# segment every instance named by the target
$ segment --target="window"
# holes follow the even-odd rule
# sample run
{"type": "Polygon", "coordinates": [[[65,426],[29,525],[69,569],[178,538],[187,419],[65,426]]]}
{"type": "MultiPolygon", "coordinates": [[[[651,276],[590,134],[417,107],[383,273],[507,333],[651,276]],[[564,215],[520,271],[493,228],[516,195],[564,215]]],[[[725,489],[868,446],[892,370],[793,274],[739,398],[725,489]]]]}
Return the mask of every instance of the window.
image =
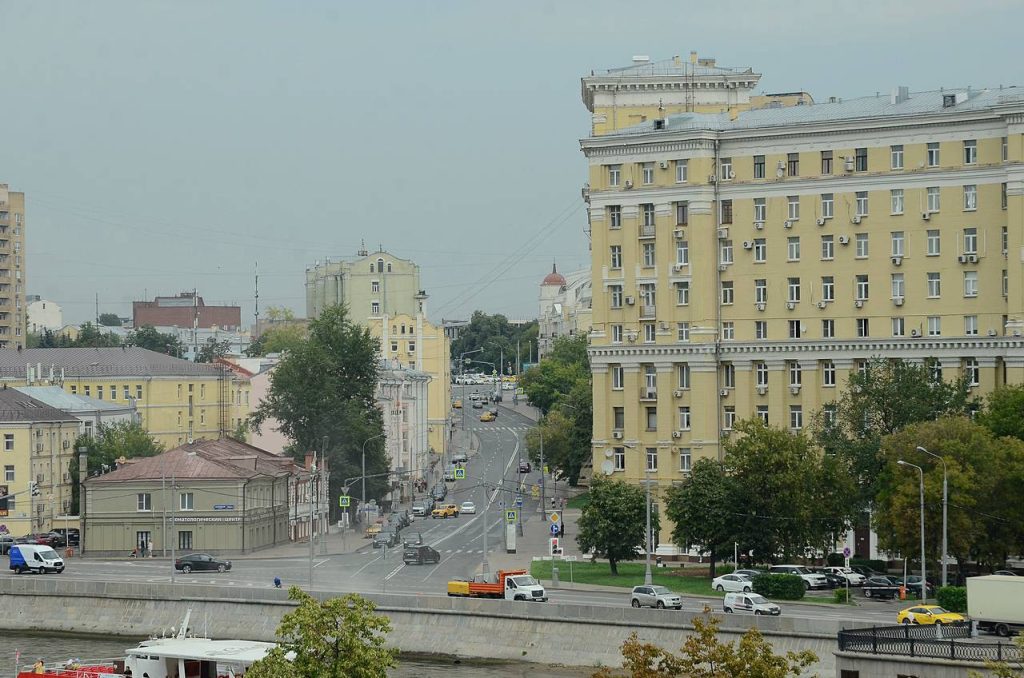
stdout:
{"type": "Polygon", "coordinates": [[[656,329],[654,323],[643,323],[644,337],[644,343],[656,343],[656,329]]]}
{"type": "Polygon", "coordinates": [[[927,255],[930,256],[938,256],[941,252],[940,231],[937,229],[930,229],[926,231],[927,255]]]}
{"type": "Polygon", "coordinates": [[[869,297],[869,276],[865,274],[856,275],[856,295],[855,299],[860,300],[867,300],[869,297]]]}
{"type": "Polygon", "coordinates": [[[645,185],[650,185],[654,183],[654,163],[652,162],[641,163],[642,175],[642,183],[645,185]]]}
{"type": "Polygon", "coordinates": [[[371,293],[379,293],[380,289],[380,286],[379,281],[373,280],[375,281],[371,281],[371,293]]]}
{"type": "Polygon", "coordinates": [[[755,385],[761,387],[768,387],[768,367],[766,362],[762,361],[755,362],[755,385]]]}
{"type": "Polygon", "coordinates": [[[152,511],[151,493],[137,493],[137,511],[144,512],[152,511]]]}
{"type": "Polygon", "coordinates": [[[678,160],[675,162],[676,172],[676,183],[686,183],[688,178],[688,160],[678,160]]]}
{"type": "Polygon", "coordinates": [[[1001,273],[1001,292],[1003,297],[1008,297],[1008,269],[1003,269],[1001,273]]]}
{"type": "Polygon", "coordinates": [[[870,336],[869,331],[869,323],[867,318],[857,318],[856,323],[857,337],[865,338],[870,336]]]}
{"type": "Polygon", "coordinates": [[[867,148],[855,148],[855,171],[860,172],[865,172],[868,168],[868,161],[867,148]]]}
{"type": "Polygon", "coordinates": [[[393,353],[397,353],[399,349],[399,344],[397,340],[395,340],[391,342],[391,352],[393,353]]]}
{"type": "Polygon", "coordinates": [[[968,336],[974,336],[978,335],[978,317],[975,315],[966,315],[964,318],[964,325],[965,329],[964,334],[968,336]]]}
{"type": "Polygon", "coordinates": [[[799,153],[787,153],[787,174],[792,177],[799,176],[799,153]]]}
{"type": "Polygon", "coordinates": [[[676,371],[677,377],[677,387],[680,389],[690,389],[690,369],[688,363],[682,363],[677,365],[676,371]]]}
{"type": "Polygon", "coordinates": [[[178,531],[178,549],[181,551],[188,551],[193,549],[193,534],[191,530],[178,531]]]}
{"type": "Polygon", "coordinates": [[[14,434],[4,433],[4,447],[5,451],[14,451],[14,434]]]}
{"type": "Polygon", "coordinates": [[[649,472],[655,472],[658,468],[658,449],[649,447],[646,450],[646,458],[647,462],[646,469],[649,472]]]}
{"type": "Polygon", "coordinates": [[[655,243],[651,242],[644,242],[642,247],[643,267],[654,267],[656,262],[656,250],[655,243]]]}
{"type": "Polygon", "coordinates": [[[762,304],[767,303],[767,284],[766,279],[755,279],[754,283],[755,285],[755,303],[762,304]]]}
{"type": "Polygon", "coordinates": [[[830,260],[834,259],[834,238],[831,234],[826,236],[821,236],[821,260],[830,260]]]}
{"type": "Polygon", "coordinates": [[[787,279],[788,295],[787,300],[794,303],[800,301],[800,277],[791,277],[787,279]]]}
{"type": "Polygon", "coordinates": [[[926,187],[926,197],[927,211],[931,213],[940,211],[941,202],[940,199],[940,187],[926,187]]]}
{"type": "Polygon", "coordinates": [[[821,361],[822,377],[822,382],[825,387],[836,387],[836,370],[834,362],[830,360],[825,360],[821,361]]]}
{"type": "Polygon", "coordinates": [[[692,460],[690,448],[679,448],[678,455],[679,453],[679,468],[680,472],[687,473],[691,472],[691,464],[692,460]]]}
{"type": "Polygon", "coordinates": [[[620,285],[611,285],[609,287],[611,308],[621,308],[623,305],[623,287],[620,285]]]}
{"type": "Polygon", "coordinates": [[[194,510],[194,494],[191,492],[183,492],[179,494],[179,508],[183,511],[190,511],[194,510]]]}
{"type": "Polygon", "coordinates": [[[904,247],[905,243],[904,231],[897,231],[895,232],[891,232],[891,255],[901,257],[905,255],[904,247]]]}
{"type": "Polygon", "coordinates": [[[1008,253],[1008,227],[1004,226],[1001,229],[1001,252],[1005,257],[1008,253]]]}
{"type": "Polygon", "coordinates": [[[15,482],[15,469],[14,465],[5,465],[4,469],[5,473],[5,482],[15,482]]]}
{"type": "Polygon", "coordinates": [[[690,430],[691,426],[691,414],[689,405],[683,407],[679,407],[679,430],[690,430]]]}
{"type": "Polygon", "coordinates": [[[868,215],[868,193],[865,191],[861,191],[855,193],[856,199],[856,215],[863,217],[868,215]]]}
{"type": "Polygon", "coordinates": [[[766,426],[769,424],[768,405],[758,405],[756,408],[756,417],[760,419],[762,423],[766,426]]]}
{"type": "Polygon", "coordinates": [[[978,271],[965,271],[963,275],[964,277],[964,297],[978,297],[978,271]]]}
{"type": "MultiPolygon", "coordinates": [[[[832,425],[836,424],[837,414],[836,406],[834,404],[824,405],[823,411],[826,424],[832,425]]],[[[852,677],[845,674],[852,673],[844,670],[840,678],[858,678],[856,675],[852,677]]],[[[858,672],[852,672],[855,674],[858,672]]]]}
{"type": "Polygon", "coordinates": [[[835,338],[835,327],[833,319],[822,319],[822,338],[835,338]]]}
{"type": "Polygon", "coordinates": [[[902,145],[893,145],[890,147],[891,163],[891,170],[899,170],[904,168],[904,149],[902,145]]]}
{"type": "Polygon", "coordinates": [[[70,393],[73,395],[77,394],[77,385],[72,384],[69,388],[70,388],[70,393]]]}
{"type": "Polygon", "coordinates": [[[977,209],[977,185],[963,185],[963,209],[966,211],[973,211],[977,209]]]}
{"type": "Polygon", "coordinates": [[[790,428],[794,430],[798,430],[802,429],[803,419],[802,407],[798,405],[790,405],[790,428]]]}
{"type": "Polygon", "coordinates": [[[732,158],[720,158],[720,176],[721,180],[726,181],[733,178],[732,162],[732,158]]]}
{"type": "Polygon", "coordinates": [[[965,254],[977,254],[978,241],[976,228],[965,228],[963,231],[963,243],[964,245],[963,250],[965,254]]]}
{"type": "Polygon", "coordinates": [[[821,151],[821,175],[831,175],[833,171],[833,151],[821,151]]]}
{"type": "Polygon", "coordinates": [[[136,385],[136,399],[141,401],[143,397],[143,389],[142,385],[136,385]]]}
{"type": "Polygon", "coordinates": [[[927,272],[927,294],[928,298],[939,298],[941,295],[941,276],[940,272],[927,272]]]}
{"type": "Polygon", "coordinates": [[[722,340],[735,340],[735,326],[733,321],[723,321],[722,326],[722,340]]]}
{"type": "Polygon", "coordinates": [[[937,167],[940,163],[940,150],[938,142],[929,142],[927,145],[927,165],[930,167],[937,167]]]}
{"type": "Polygon", "coordinates": [[[96,388],[96,395],[97,399],[102,400],[103,398],[104,389],[102,385],[97,385],[96,388]]]}
{"type": "Polygon", "coordinates": [[[677,322],[677,341],[685,342],[690,340],[690,322],[677,322]]]}
{"type": "Polygon", "coordinates": [[[830,193],[821,194],[821,214],[822,218],[832,218],[834,215],[834,194],[830,193]]]}
{"type": "Polygon", "coordinates": [[[765,178],[765,155],[755,155],[753,158],[753,179],[761,179],[765,178]]]}
{"type": "Polygon", "coordinates": [[[1008,160],[1008,137],[1001,137],[1001,160],[1005,162],[1008,160]]]}
{"type": "Polygon", "coordinates": [[[613,448],[614,471],[625,471],[625,448],[621,447],[613,448]]]}
{"type": "Polygon", "coordinates": [[[787,261],[800,261],[800,237],[789,237],[787,240],[787,261]]]}
{"type": "Polygon", "coordinates": [[[791,339],[799,339],[801,335],[801,322],[798,320],[788,320],[788,337],[791,339]]]}
{"type": "Polygon", "coordinates": [[[722,362],[723,378],[723,385],[727,388],[735,388],[735,367],[732,363],[726,362],[722,362]]]}
{"type": "Polygon", "coordinates": [[[753,250],[754,256],[754,263],[766,263],[766,238],[755,238],[753,250]]]}
{"type": "Polygon", "coordinates": [[[610,248],[610,266],[614,269],[618,269],[622,268],[622,250],[621,245],[612,245],[610,248]]]}
{"type": "Polygon", "coordinates": [[[890,191],[891,203],[891,212],[893,215],[904,214],[904,189],[893,189],[890,191]]]}
{"type": "Polygon", "coordinates": [[[688,224],[688,201],[680,201],[675,203],[676,225],[684,226],[688,224]]]}
{"type": "Polygon", "coordinates": [[[869,255],[869,238],[867,233],[858,233],[855,237],[855,256],[858,258],[867,258],[869,255]]]}
{"type": "Polygon", "coordinates": [[[942,382],[942,366],[941,361],[934,359],[930,359],[926,361],[925,365],[931,372],[931,379],[936,382],[942,382]]]}
{"type": "Polygon", "coordinates": [[[622,365],[611,365],[612,384],[612,388],[616,390],[622,389],[624,386],[624,371],[622,365]]]}
{"type": "Polygon", "coordinates": [[[905,335],[905,322],[903,317],[891,317],[891,331],[893,337],[901,337],[905,335]]]}
{"type": "Polygon", "coordinates": [[[901,299],[905,296],[904,292],[905,288],[904,281],[904,274],[900,273],[891,274],[891,295],[893,299],[901,299]]]}
{"type": "Polygon", "coordinates": [[[733,264],[733,241],[730,239],[720,240],[720,255],[719,264],[733,264]]]}
{"type": "Polygon", "coordinates": [[[680,306],[685,306],[689,304],[690,298],[690,281],[682,281],[676,283],[677,300],[676,303],[680,306]]]}
{"type": "Polygon", "coordinates": [[[613,229],[618,229],[622,227],[622,209],[620,205],[610,205],[606,208],[609,220],[609,227],[613,229]]]}
{"type": "Polygon", "coordinates": [[[734,300],[734,294],[733,281],[721,281],[721,303],[724,305],[732,304],[734,300]]]}
{"type": "Polygon", "coordinates": [[[684,240],[678,240],[676,246],[676,261],[677,265],[684,266],[688,265],[688,241],[684,240]]]}
{"type": "Polygon", "coordinates": [[[755,321],[755,338],[760,340],[764,340],[768,338],[767,327],[767,321],[755,321]]]}
{"type": "Polygon", "coordinates": [[[766,221],[766,198],[755,198],[753,202],[754,218],[754,222],[762,222],[766,221]]]}
{"type": "Polygon", "coordinates": [[[799,196],[788,196],[787,200],[788,202],[788,220],[798,220],[800,216],[800,207],[799,196]]]}
{"type": "Polygon", "coordinates": [[[978,386],[980,383],[980,368],[977,359],[973,358],[966,358],[964,361],[964,372],[969,384],[972,386],[978,386]]]}
{"type": "Polygon", "coordinates": [[[123,399],[126,401],[130,400],[130,389],[128,385],[124,385],[123,388],[123,399]]]}
{"type": "Polygon", "coordinates": [[[655,366],[651,364],[644,365],[644,381],[645,397],[648,399],[655,399],[657,396],[657,371],[655,366]]]}
{"type": "Polygon", "coordinates": [[[835,296],[834,277],[832,276],[822,276],[821,281],[821,286],[822,300],[827,301],[834,301],[835,296]]]}
{"type": "Polygon", "coordinates": [[[116,385],[110,385],[109,389],[110,395],[110,399],[112,400],[116,400],[117,398],[117,392],[116,385]]]}
{"type": "Polygon", "coordinates": [[[617,430],[622,430],[624,427],[624,407],[613,407],[613,428],[617,430]]]}
{"type": "Polygon", "coordinates": [[[621,165],[608,165],[608,182],[609,186],[614,187],[619,186],[621,181],[621,165]]]}
{"type": "Polygon", "coordinates": [[[642,223],[644,226],[653,227],[655,224],[655,209],[653,203],[642,203],[640,207],[642,218],[642,223]]]}
{"type": "Polygon", "coordinates": [[[928,336],[941,336],[941,316],[929,316],[927,322],[928,336]]]}
{"type": "Polygon", "coordinates": [[[733,218],[732,200],[722,200],[720,204],[721,220],[721,224],[732,224],[733,218]]]}
{"type": "Polygon", "coordinates": [[[380,303],[377,301],[373,301],[371,304],[371,315],[376,316],[380,314],[380,303]]]}
{"type": "Polygon", "coordinates": [[[646,407],[646,429],[649,431],[655,431],[657,428],[657,407],[646,407]]]}
{"type": "Polygon", "coordinates": [[[963,142],[964,158],[964,165],[977,164],[977,140],[966,140],[963,142]]]}
{"type": "MultiPolygon", "coordinates": [[[[622,343],[623,339],[623,326],[620,324],[613,324],[611,327],[611,338],[612,342],[617,344],[622,343]]],[[[393,349],[397,352],[397,346],[393,349]]]]}
{"type": "Polygon", "coordinates": [[[788,361],[789,385],[792,386],[800,386],[802,383],[802,373],[800,363],[796,361],[788,361]]]}

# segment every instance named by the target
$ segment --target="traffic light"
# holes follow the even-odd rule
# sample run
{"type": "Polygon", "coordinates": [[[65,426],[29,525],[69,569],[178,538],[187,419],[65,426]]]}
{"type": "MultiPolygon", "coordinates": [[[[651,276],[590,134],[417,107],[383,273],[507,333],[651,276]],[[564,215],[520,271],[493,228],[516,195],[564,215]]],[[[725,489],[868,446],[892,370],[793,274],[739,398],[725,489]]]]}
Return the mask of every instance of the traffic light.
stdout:
{"type": "Polygon", "coordinates": [[[37,497],[41,495],[37,482],[31,480],[29,485],[30,495],[33,497],[37,497]]]}

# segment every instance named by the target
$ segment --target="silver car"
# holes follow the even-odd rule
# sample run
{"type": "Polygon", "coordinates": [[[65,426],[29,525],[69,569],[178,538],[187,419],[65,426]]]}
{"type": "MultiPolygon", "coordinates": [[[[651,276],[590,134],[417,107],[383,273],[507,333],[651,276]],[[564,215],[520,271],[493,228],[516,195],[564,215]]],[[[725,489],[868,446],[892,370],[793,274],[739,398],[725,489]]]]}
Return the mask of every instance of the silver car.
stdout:
{"type": "Polygon", "coordinates": [[[662,609],[670,607],[678,610],[682,608],[682,604],[681,597],[676,593],[663,586],[652,586],[642,585],[633,588],[631,596],[631,605],[635,608],[646,606],[662,609]]]}

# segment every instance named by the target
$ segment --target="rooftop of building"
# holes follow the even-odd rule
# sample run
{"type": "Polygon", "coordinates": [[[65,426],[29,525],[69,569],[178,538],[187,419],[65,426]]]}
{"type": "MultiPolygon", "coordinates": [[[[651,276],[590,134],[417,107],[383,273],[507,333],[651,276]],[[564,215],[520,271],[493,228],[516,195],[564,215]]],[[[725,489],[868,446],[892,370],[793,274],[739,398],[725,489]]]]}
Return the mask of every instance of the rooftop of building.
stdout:
{"type": "Polygon", "coordinates": [[[561,274],[557,272],[557,268],[554,262],[552,266],[552,271],[550,274],[546,275],[541,284],[543,286],[551,285],[560,287],[566,285],[566,278],[561,274]]]}
{"type": "Polygon", "coordinates": [[[17,390],[4,387],[0,389],[0,422],[6,423],[17,422],[77,422],[76,418],[66,412],[51,406],[39,400],[17,390]]]}
{"type": "Polygon", "coordinates": [[[715,58],[698,58],[695,52],[691,54],[689,59],[678,56],[662,60],[652,61],[647,57],[641,56],[633,57],[633,63],[628,66],[607,69],[603,72],[592,72],[590,78],[618,78],[631,77],[636,78],[682,76],[691,77],[726,76],[744,74],[756,75],[751,67],[732,67],[718,66],[715,58]]]}
{"type": "Polygon", "coordinates": [[[182,376],[213,377],[221,375],[221,367],[213,364],[195,363],[138,347],[123,346],[106,348],[68,348],[0,349],[0,379],[25,379],[29,369],[41,368],[41,372],[35,375],[37,379],[59,379],[62,375],[67,378],[115,376],[132,377],[182,376]]]}
{"type": "Polygon", "coordinates": [[[204,301],[203,297],[192,291],[185,291],[173,296],[158,296],[152,301],[134,301],[132,305],[149,306],[154,306],[162,308],[172,308],[191,307],[195,306],[213,308],[240,308],[235,305],[207,306],[204,301]]]}
{"type": "Polygon", "coordinates": [[[49,406],[67,413],[85,412],[114,413],[133,409],[130,405],[115,403],[75,394],[68,393],[58,386],[21,386],[12,388],[49,406]]]}
{"type": "Polygon", "coordinates": [[[847,99],[831,98],[825,101],[795,106],[757,109],[735,113],[684,113],[668,115],[665,120],[650,120],[638,125],[611,132],[594,139],[599,139],[678,131],[729,131],[886,118],[890,119],[953,116],[969,113],[991,112],[1001,107],[1018,107],[1024,104],[1024,88],[1011,86],[992,89],[945,89],[915,92],[906,91],[847,99]]]}

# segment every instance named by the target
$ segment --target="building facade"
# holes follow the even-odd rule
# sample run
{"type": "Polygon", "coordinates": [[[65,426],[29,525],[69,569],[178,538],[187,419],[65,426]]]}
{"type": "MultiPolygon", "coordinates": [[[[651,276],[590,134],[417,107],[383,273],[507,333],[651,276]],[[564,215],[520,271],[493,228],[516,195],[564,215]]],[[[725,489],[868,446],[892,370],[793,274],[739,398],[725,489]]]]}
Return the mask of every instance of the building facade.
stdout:
{"type": "Polygon", "coordinates": [[[901,87],[890,95],[715,115],[691,113],[668,116],[580,142],[589,163],[594,292],[591,357],[594,380],[593,468],[638,484],[646,476],[664,488],[686,476],[694,459],[720,456],[722,439],[739,419],[758,417],[771,425],[800,430],[842,392],[848,375],[876,356],[926,362],[944,379],[966,374],[978,396],[1000,385],[1024,383],[1024,268],[1018,255],[1024,246],[1024,97],[1015,89],[911,92],[901,87]]]}
{"type": "Polygon", "coordinates": [[[147,325],[156,327],[203,328],[217,327],[223,330],[238,332],[241,328],[241,310],[239,306],[209,306],[205,304],[203,298],[194,291],[186,291],[174,296],[157,297],[152,301],[133,301],[133,326],[139,328],[147,325]]]}
{"type": "Polygon", "coordinates": [[[197,439],[216,439],[233,431],[250,412],[250,384],[246,378],[223,365],[194,363],[137,347],[114,347],[110,348],[66,348],[11,350],[0,350],[0,382],[12,386],[58,386],[71,394],[123,405],[132,405],[138,410],[141,425],[160,443],[172,447],[197,439]]]}
{"type": "Polygon", "coordinates": [[[78,419],[14,389],[0,388],[0,435],[3,447],[0,451],[4,476],[0,480],[0,496],[8,497],[0,500],[0,523],[14,536],[49,530],[60,525],[55,522],[56,517],[66,515],[71,505],[72,479],[68,473],[73,451],[72,447],[80,429],[80,423],[78,419]]]}
{"type": "Polygon", "coordinates": [[[25,193],[10,191],[8,184],[0,184],[0,348],[20,348],[24,346],[27,329],[25,291],[27,280],[25,245],[25,193]]]}
{"type": "Polygon", "coordinates": [[[47,405],[71,415],[80,421],[80,433],[91,436],[102,427],[120,423],[138,423],[140,418],[134,401],[122,402],[109,402],[70,393],[57,386],[20,386],[13,389],[47,405]]]}
{"type": "Polygon", "coordinates": [[[48,330],[52,332],[59,332],[64,325],[62,308],[54,302],[43,299],[37,295],[31,295],[27,300],[27,322],[28,332],[40,334],[48,330]]]}
{"type": "Polygon", "coordinates": [[[395,503],[411,499],[415,484],[424,484],[432,467],[428,439],[428,412],[430,375],[402,365],[397,361],[382,360],[376,392],[377,403],[382,411],[386,453],[390,459],[392,471],[396,473],[397,481],[392,485],[391,500],[395,503]]]}
{"type": "Polygon", "coordinates": [[[586,335],[591,328],[592,283],[590,269],[576,271],[564,276],[558,272],[553,264],[552,272],[545,277],[541,284],[538,321],[538,359],[543,359],[558,336],[569,336],[586,335]]]}
{"type": "Polygon", "coordinates": [[[367,318],[395,314],[415,315],[418,311],[421,292],[419,266],[408,260],[401,259],[381,250],[371,253],[364,249],[359,251],[356,259],[326,260],[306,269],[306,316],[311,319],[318,317],[325,307],[344,303],[349,310],[351,319],[363,325],[367,318]]]}

